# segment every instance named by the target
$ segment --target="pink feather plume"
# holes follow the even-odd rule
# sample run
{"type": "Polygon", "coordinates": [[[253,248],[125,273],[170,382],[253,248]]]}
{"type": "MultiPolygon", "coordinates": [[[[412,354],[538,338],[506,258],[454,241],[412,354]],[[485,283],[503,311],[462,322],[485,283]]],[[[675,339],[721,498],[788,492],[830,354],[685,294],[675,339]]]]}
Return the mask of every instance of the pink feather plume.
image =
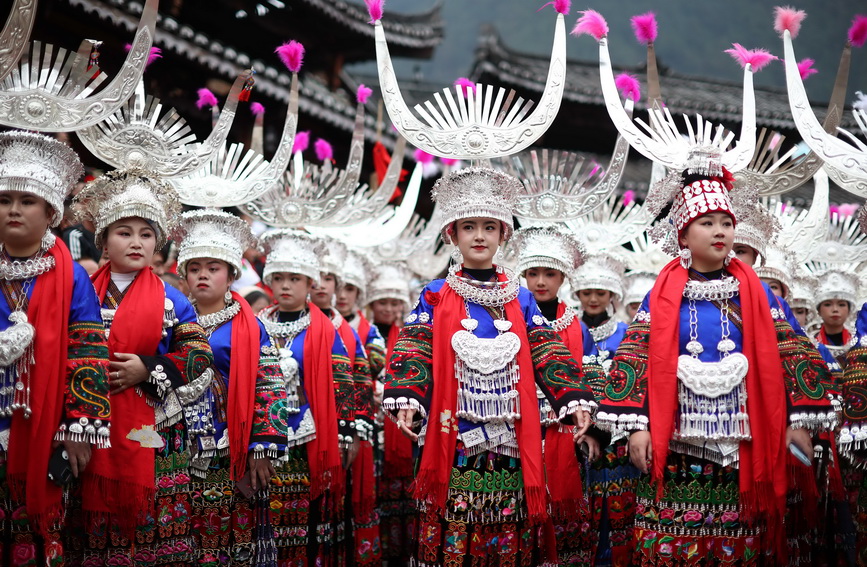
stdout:
{"type": "Polygon", "coordinates": [[[636,39],[641,43],[646,45],[652,43],[656,40],[658,32],[658,26],[654,12],[647,12],[647,13],[634,16],[631,19],[631,23],[636,39]]]}
{"type": "Polygon", "coordinates": [[[633,102],[637,102],[640,98],[641,94],[639,81],[633,76],[627,73],[620,73],[615,79],[615,84],[624,98],[630,98],[633,102]]]}
{"type": "Polygon", "coordinates": [[[546,3],[536,11],[540,11],[548,6],[553,5],[555,10],[559,13],[567,16],[570,11],[571,7],[571,0],[555,0],[546,3]]]}
{"type": "Polygon", "coordinates": [[[434,156],[428,153],[421,149],[416,149],[414,153],[414,157],[417,162],[424,164],[428,164],[433,162],[434,156]]]}
{"type": "Polygon", "coordinates": [[[757,72],[778,58],[764,49],[758,49],[748,50],[738,43],[734,43],[732,48],[724,51],[733,58],[744,68],[747,64],[751,65],[753,72],[757,72]]]}
{"type": "Polygon", "coordinates": [[[314,148],[317,158],[318,159],[323,162],[330,161],[333,157],[333,149],[330,143],[323,139],[319,138],[314,142],[314,148]]]}
{"type": "Polygon", "coordinates": [[[848,39],[851,44],[856,47],[862,47],[867,41],[867,16],[863,15],[856,15],[854,18],[851,26],[848,31],[848,39]]]}
{"type": "Polygon", "coordinates": [[[814,74],[818,73],[818,71],[812,67],[814,63],[814,60],[810,58],[806,58],[797,63],[799,73],[802,80],[804,80],[810,76],[814,74]]]}
{"type": "Polygon", "coordinates": [[[303,63],[303,58],[305,51],[304,46],[299,41],[292,40],[278,47],[275,51],[278,55],[286,67],[293,73],[298,73],[303,63]]]}
{"type": "Polygon", "coordinates": [[[857,211],[860,205],[852,203],[845,203],[839,205],[838,209],[839,211],[839,215],[845,217],[849,217],[853,216],[857,211]]]}
{"type": "Polygon", "coordinates": [[[308,148],[310,139],[310,131],[301,131],[296,133],[293,143],[292,154],[305,151],[308,148]]]}
{"type": "Polygon", "coordinates": [[[198,98],[196,105],[199,110],[208,107],[212,108],[219,105],[218,100],[214,94],[208,88],[202,88],[197,90],[198,98]]]}
{"type": "Polygon", "coordinates": [[[264,115],[265,111],[265,107],[261,103],[253,102],[250,106],[250,110],[253,115],[257,117],[264,115]]]}
{"type": "MultiPolygon", "coordinates": [[[[161,48],[153,46],[150,49],[150,50],[146,64],[146,68],[156,61],[162,58],[161,48]]],[[[131,49],[132,45],[128,43],[124,46],[124,50],[128,53],[131,49]]]]}
{"type": "Polygon", "coordinates": [[[830,205],[829,208],[829,213],[832,214],[838,214],[839,216],[839,207],[836,205],[830,205]]]}
{"type": "Polygon", "coordinates": [[[358,87],[356,95],[357,102],[361,104],[366,104],[369,98],[372,94],[373,90],[361,83],[358,87]]]}
{"type": "Polygon", "coordinates": [[[574,36],[578,36],[588,34],[592,36],[598,41],[607,36],[609,29],[608,25],[603,16],[598,12],[594,10],[586,10],[580,12],[581,16],[578,19],[573,29],[570,33],[574,36]]]}
{"type": "Polygon", "coordinates": [[[793,39],[798,35],[802,23],[807,15],[805,11],[796,9],[789,6],[784,7],[778,6],[774,8],[775,16],[774,29],[782,36],[784,31],[788,30],[793,39]]]}
{"type": "Polygon", "coordinates": [[[369,22],[371,25],[377,21],[382,19],[383,13],[384,0],[365,0],[371,20],[369,22]]]}
{"type": "Polygon", "coordinates": [[[623,205],[627,206],[635,201],[635,192],[631,190],[626,190],[623,194],[622,199],[623,205]]]}
{"type": "Polygon", "coordinates": [[[454,85],[461,87],[461,92],[464,97],[468,96],[467,95],[467,91],[470,90],[475,94],[476,90],[476,84],[467,78],[465,77],[461,77],[454,81],[454,85]]]}
{"type": "Polygon", "coordinates": [[[460,160],[453,158],[441,158],[441,160],[440,161],[444,164],[442,165],[451,166],[457,164],[460,160]]]}

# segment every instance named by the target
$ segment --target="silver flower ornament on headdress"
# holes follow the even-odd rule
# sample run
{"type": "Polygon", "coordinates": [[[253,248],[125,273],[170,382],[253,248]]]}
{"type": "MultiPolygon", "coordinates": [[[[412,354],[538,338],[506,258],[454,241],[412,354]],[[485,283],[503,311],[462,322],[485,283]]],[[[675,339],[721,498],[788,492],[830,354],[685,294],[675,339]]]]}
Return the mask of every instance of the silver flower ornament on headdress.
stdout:
{"type": "Polygon", "coordinates": [[[569,276],[583,263],[586,252],[584,245],[573,233],[560,225],[552,224],[531,226],[517,230],[509,244],[509,248],[517,251],[518,256],[516,272],[522,275],[527,269],[539,267],[560,270],[564,275],[569,276]]]}
{"type": "Polygon", "coordinates": [[[243,269],[242,262],[244,252],[249,248],[256,247],[257,242],[247,222],[229,213],[216,209],[203,209],[185,212],[181,216],[180,225],[175,233],[174,239],[180,243],[178,258],[178,273],[185,278],[187,264],[193,259],[212,258],[225,262],[233,269],[233,275],[236,279],[243,269]]]}
{"type": "Polygon", "coordinates": [[[98,92],[93,92],[107,79],[91,56],[100,44],[85,39],[77,53],[69,53],[65,49],[38,42],[33,42],[30,57],[22,58],[18,68],[14,68],[0,83],[0,124],[24,129],[48,132],[69,132],[92,126],[112,114],[131,96],[144,71],[153,42],[157,13],[158,0],[147,0],[143,8],[139,26],[129,52],[119,74],[98,92]]]}
{"type": "Polygon", "coordinates": [[[266,261],[263,273],[263,280],[267,285],[271,285],[271,276],[275,273],[294,273],[306,276],[315,282],[320,280],[322,268],[321,258],[325,252],[322,241],[303,231],[291,229],[274,229],[266,232],[260,238],[260,247],[266,255],[266,261]]]}

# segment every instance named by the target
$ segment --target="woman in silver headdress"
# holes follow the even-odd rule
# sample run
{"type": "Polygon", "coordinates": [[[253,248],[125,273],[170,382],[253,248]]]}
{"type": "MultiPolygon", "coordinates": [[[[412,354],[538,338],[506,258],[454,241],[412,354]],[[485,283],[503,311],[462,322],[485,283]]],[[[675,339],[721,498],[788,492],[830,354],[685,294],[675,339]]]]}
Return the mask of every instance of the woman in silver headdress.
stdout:
{"type": "Polygon", "coordinates": [[[61,540],[68,486],[75,476],[90,489],[82,492],[84,509],[94,512],[92,458],[109,445],[108,353],[97,299],[84,268],[74,263],[67,247],[49,231],[60,223],[64,201],[83,172],[77,156],[68,146],[45,136],[21,132],[0,133],[0,282],[5,300],[0,301],[0,434],[0,563],[7,565],[58,565],[68,558],[61,540]]]}
{"type": "Polygon", "coordinates": [[[211,385],[213,354],[190,302],[174,288],[164,283],[151,269],[153,253],[164,245],[181,209],[175,192],[170,186],[146,171],[130,169],[111,172],[88,184],[75,198],[83,217],[95,224],[95,240],[109,260],[91,278],[102,304],[102,316],[109,337],[111,401],[117,411],[111,438],[111,448],[93,461],[105,491],[100,518],[83,517],[86,534],[82,534],[84,563],[186,565],[192,552],[190,472],[193,436],[213,433],[213,424],[202,396],[211,385]]]}
{"type": "Polygon", "coordinates": [[[229,561],[231,565],[266,565],[277,560],[269,524],[267,490],[286,449],[287,435],[285,386],[274,348],[263,325],[243,298],[229,289],[242,270],[242,254],[256,243],[248,224],[235,216],[217,209],[184,212],[178,237],[180,244],[178,270],[188,285],[198,317],[213,350],[215,377],[206,396],[210,403],[215,433],[197,437],[193,484],[193,528],[196,541],[196,563],[202,566],[229,561]]]}

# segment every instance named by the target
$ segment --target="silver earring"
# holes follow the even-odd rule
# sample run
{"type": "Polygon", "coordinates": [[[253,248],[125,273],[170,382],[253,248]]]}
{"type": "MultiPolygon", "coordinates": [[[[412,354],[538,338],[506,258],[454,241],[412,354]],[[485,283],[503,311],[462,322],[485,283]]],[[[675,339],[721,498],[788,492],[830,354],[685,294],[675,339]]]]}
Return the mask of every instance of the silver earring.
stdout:
{"type": "Polygon", "coordinates": [[[456,246],[451,253],[451,257],[454,263],[459,264],[461,264],[463,260],[463,257],[461,252],[459,248],[456,246]]]}
{"type": "Polygon", "coordinates": [[[227,304],[231,302],[233,297],[232,294],[231,290],[227,290],[227,291],[224,295],[224,299],[227,304]]]}
{"type": "Polygon", "coordinates": [[[688,270],[692,263],[692,254],[690,248],[682,248],[679,253],[680,263],[683,268],[688,270]]]}
{"type": "Polygon", "coordinates": [[[55,235],[49,230],[51,229],[47,229],[41,240],[41,246],[43,251],[47,251],[55,245],[56,239],[55,235]]]}
{"type": "Polygon", "coordinates": [[[730,250],[727,255],[724,261],[724,266],[728,266],[732,260],[736,257],[736,254],[734,250],[730,250]]]}

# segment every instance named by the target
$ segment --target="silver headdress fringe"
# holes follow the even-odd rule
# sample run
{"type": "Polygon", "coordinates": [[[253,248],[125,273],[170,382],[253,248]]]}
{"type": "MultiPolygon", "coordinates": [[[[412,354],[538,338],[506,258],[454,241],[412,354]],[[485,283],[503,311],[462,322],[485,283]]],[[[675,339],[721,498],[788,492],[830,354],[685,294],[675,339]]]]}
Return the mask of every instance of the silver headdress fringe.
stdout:
{"type": "Polygon", "coordinates": [[[516,250],[518,254],[516,273],[523,274],[527,269],[538,267],[556,269],[568,276],[583,263],[586,251],[584,245],[573,233],[559,225],[550,224],[527,227],[517,230],[509,244],[509,248],[516,250]]]}
{"type": "Polygon", "coordinates": [[[404,264],[388,262],[375,265],[373,276],[368,286],[368,293],[364,304],[369,304],[380,299],[397,299],[404,302],[406,306],[411,305],[410,296],[410,281],[413,275],[404,264]]]}
{"type": "Polygon", "coordinates": [[[177,194],[172,187],[158,177],[147,171],[136,169],[110,171],[88,184],[75,198],[79,219],[91,221],[95,226],[95,243],[98,248],[102,247],[106,231],[111,224],[121,219],[137,217],[152,222],[157,230],[157,251],[166,244],[168,236],[173,232],[180,217],[181,205],[177,194]]]}
{"type": "Polygon", "coordinates": [[[620,301],[624,296],[624,287],[623,280],[625,272],[625,262],[619,254],[609,251],[601,251],[587,256],[584,262],[575,272],[571,280],[572,288],[576,293],[584,289],[597,289],[608,290],[613,294],[615,301],[620,301]]]}
{"type": "Polygon", "coordinates": [[[260,245],[263,251],[267,255],[263,275],[263,280],[267,285],[271,285],[271,276],[275,273],[295,273],[304,275],[316,282],[320,280],[322,267],[320,259],[325,252],[322,242],[309,234],[298,230],[290,229],[276,229],[265,232],[260,238],[260,245]]]}
{"type": "Polygon", "coordinates": [[[505,225],[504,239],[508,241],[514,229],[512,211],[516,195],[520,189],[520,181],[509,175],[489,168],[472,167],[459,170],[442,177],[435,183],[431,196],[440,208],[440,230],[443,240],[447,243],[451,243],[447,230],[455,221],[467,218],[492,218],[500,221],[505,225]]]}
{"type": "Polygon", "coordinates": [[[233,268],[235,279],[239,276],[242,270],[242,260],[244,252],[249,248],[256,247],[257,242],[247,222],[231,214],[215,209],[204,209],[182,213],[179,227],[175,234],[175,238],[180,244],[178,259],[178,271],[181,277],[186,277],[187,263],[193,259],[212,258],[223,261],[233,268]]]}
{"type": "Polygon", "coordinates": [[[55,139],[33,133],[14,131],[0,133],[0,191],[11,191],[32,193],[44,199],[54,211],[50,226],[57,227],[63,215],[64,201],[84,172],[83,168],[76,153],[68,146],[55,139]]]}

